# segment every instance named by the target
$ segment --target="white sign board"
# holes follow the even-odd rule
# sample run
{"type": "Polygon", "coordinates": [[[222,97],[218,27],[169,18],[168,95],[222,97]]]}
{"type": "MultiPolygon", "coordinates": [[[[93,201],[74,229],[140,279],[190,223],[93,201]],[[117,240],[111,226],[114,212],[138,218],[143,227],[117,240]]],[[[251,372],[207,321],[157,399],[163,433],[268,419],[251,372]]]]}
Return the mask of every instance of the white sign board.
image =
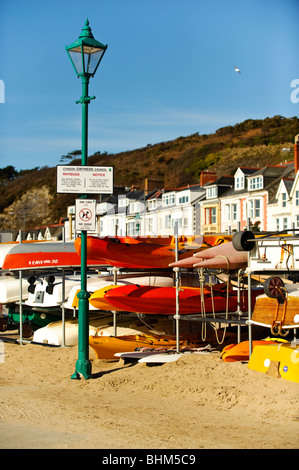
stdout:
{"type": "Polygon", "coordinates": [[[96,200],[86,199],[76,199],[75,204],[75,231],[96,231],[96,200]]]}
{"type": "Polygon", "coordinates": [[[71,166],[57,165],[57,193],[84,194],[113,194],[113,167],[107,167],[75,166],[71,166]]]}

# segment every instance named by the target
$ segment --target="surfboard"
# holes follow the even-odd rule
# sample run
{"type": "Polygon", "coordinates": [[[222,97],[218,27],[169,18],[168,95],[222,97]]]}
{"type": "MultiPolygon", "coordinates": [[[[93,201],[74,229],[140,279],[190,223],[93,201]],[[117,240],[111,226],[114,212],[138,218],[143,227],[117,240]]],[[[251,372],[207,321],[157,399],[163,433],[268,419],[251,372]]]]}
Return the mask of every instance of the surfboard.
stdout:
{"type": "Polygon", "coordinates": [[[144,363],[153,365],[155,365],[174,362],[178,360],[181,356],[181,354],[179,353],[164,353],[160,354],[157,354],[146,356],[138,360],[139,363],[144,363]]]}

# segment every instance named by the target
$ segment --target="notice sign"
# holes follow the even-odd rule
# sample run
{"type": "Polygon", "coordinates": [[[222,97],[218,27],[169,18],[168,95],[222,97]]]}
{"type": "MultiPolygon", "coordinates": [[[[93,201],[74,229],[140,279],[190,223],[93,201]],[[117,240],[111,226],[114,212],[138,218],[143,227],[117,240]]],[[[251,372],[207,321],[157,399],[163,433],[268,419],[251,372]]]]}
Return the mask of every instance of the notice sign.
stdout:
{"type": "Polygon", "coordinates": [[[96,231],[96,200],[84,199],[76,199],[75,204],[75,231],[96,231]]]}
{"type": "Polygon", "coordinates": [[[57,193],[84,194],[113,194],[113,167],[107,167],[75,166],[69,166],[57,165],[57,193]]]}

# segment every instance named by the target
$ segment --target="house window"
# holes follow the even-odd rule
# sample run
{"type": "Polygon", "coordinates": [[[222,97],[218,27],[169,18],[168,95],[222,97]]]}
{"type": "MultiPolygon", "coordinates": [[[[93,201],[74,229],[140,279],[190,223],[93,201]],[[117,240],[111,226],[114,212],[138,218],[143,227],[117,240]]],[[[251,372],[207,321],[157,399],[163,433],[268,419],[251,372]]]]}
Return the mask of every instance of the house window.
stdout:
{"type": "Polygon", "coordinates": [[[297,215],[295,221],[296,228],[299,228],[299,215],[297,215]]]}
{"type": "Polygon", "coordinates": [[[278,232],[280,227],[279,218],[276,218],[276,229],[278,232]]]}
{"type": "Polygon", "coordinates": [[[254,177],[249,179],[249,190],[254,190],[261,189],[262,187],[262,177],[260,176],[258,177],[254,177]]]}
{"type": "Polygon", "coordinates": [[[157,200],[152,200],[148,202],[148,206],[149,210],[154,210],[156,208],[157,204],[157,200]]]}
{"type": "Polygon", "coordinates": [[[237,204],[232,204],[232,220],[235,221],[237,220],[237,204]]]}
{"type": "Polygon", "coordinates": [[[248,203],[248,217],[253,219],[256,218],[261,217],[261,203],[260,199],[250,199],[248,203]]]}
{"type": "Polygon", "coordinates": [[[162,204],[163,206],[167,206],[170,205],[175,204],[175,194],[173,193],[169,193],[171,194],[167,194],[163,195],[162,200],[162,204]]]}
{"type": "Polygon", "coordinates": [[[153,218],[151,217],[147,219],[147,228],[148,232],[153,232],[153,218]]]}
{"type": "Polygon", "coordinates": [[[216,224],[217,218],[217,214],[216,207],[212,207],[210,208],[205,208],[205,224],[208,225],[212,224],[216,224]]]}
{"type": "Polygon", "coordinates": [[[216,224],[216,207],[212,207],[214,208],[211,208],[211,222],[212,224],[216,224]]]}
{"type": "Polygon", "coordinates": [[[255,201],[255,215],[256,219],[258,216],[259,218],[261,214],[260,207],[260,201],[261,200],[257,199],[255,201]]]}
{"type": "Polygon", "coordinates": [[[225,209],[226,217],[226,221],[231,221],[231,206],[230,204],[226,204],[225,207],[226,211],[225,209]]]}
{"type": "Polygon", "coordinates": [[[282,207],[286,207],[287,203],[287,195],[288,194],[284,193],[282,195],[282,207]]]}
{"type": "Polygon", "coordinates": [[[288,227],[288,218],[283,218],[283,230],[287,229],[288,227]]]}
{"type": "Polygon", "coordinates": [[[179,197],[179,204],[184,204],[189,202],[189,196],[181,196],[183,197],[179,197]]]}
{"type": "Polygon", "coordinates": [[[298,206],[299,206],[299,190],[296,190],[295,195],[295,205],[298,206]]]}
{"type": "Polygon", "coordinates": [[[235,188],[236,190],[243,189],[244,189],[244,176],[239,176],[241,177],[236,177],[235,182],[235,188]]]}
{"type": "Polygon", "coordinates": [[[170,215],[166,215],[165,218],[165,227],[166,229],[171,228],[171,215],[169,214],[170,215]]]}
{"type": "Polygon", "coordinates": [[[217,186],[214,186],[207,188],[206,193],[206,197],[208,198],[212,198],[217,197],[217,186]]]}

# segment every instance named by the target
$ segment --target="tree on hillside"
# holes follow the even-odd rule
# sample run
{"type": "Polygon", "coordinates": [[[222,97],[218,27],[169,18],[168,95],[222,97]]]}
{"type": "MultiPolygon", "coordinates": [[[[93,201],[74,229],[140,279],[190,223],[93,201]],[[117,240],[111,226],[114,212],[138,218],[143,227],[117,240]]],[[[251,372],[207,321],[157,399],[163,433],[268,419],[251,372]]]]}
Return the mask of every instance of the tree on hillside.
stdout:
{"type": "Polygon", "coordinates": [[[0,169],[0,181],[2,184],[6,182],[14,180],[19,174],[15,169],[14,167],[10,165],[4,168],[0,169]]]}
{"type": "Polygon", "coordinates": [[[60,162],[63,163],[69,161],[69,163],[76,158],[82,154],[82,151],[80,150],[75,150],[71,152],[70,152],[66,155],[62,155],[60,159],[60,162]]]}

